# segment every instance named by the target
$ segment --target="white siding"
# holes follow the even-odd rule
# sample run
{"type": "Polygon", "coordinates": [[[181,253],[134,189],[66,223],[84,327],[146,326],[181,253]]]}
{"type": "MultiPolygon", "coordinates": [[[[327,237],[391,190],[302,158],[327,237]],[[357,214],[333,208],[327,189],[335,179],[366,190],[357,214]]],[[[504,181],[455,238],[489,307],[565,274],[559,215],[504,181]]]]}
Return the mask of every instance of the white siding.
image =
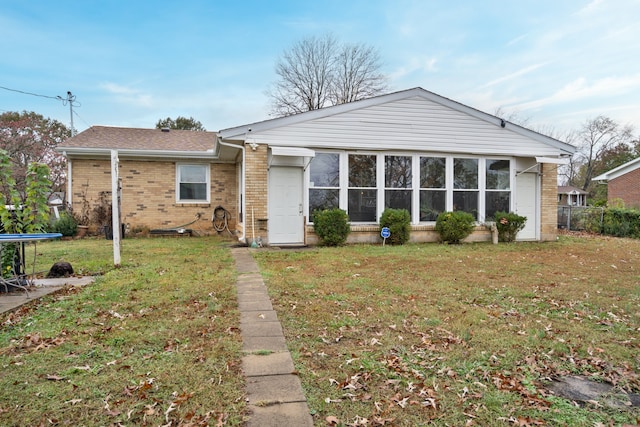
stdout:
{"type": "Polygon", "coordinates": [[[557,156],[559,149],[519,134],[508,128],[515,125],[508,123],[504,129],[498,124],[489,122],[425,98],[416,96],[306,121],[278,127],[251,135],[252,140],[260,144],[291,146],[314,148],[330,148],[356,150],[414,151],[449,153],[465,153],[483,155],[530,156],[557,156]]]}

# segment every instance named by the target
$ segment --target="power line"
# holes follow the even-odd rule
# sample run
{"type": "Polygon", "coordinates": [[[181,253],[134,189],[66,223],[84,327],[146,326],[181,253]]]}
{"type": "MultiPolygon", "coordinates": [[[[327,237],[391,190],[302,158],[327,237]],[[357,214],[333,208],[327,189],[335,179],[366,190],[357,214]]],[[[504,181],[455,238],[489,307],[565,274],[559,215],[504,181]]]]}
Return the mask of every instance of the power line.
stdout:
{"type": "Polygon", "coordinates": [[[63,99],[59,96],[56,97],[38,94],[15,89],[8,88],[0,85],[0,89],[4,89],[5,90],[24,94],[34,96],[52,99],[56,100],[60,100],[63,99]]]}
{"type": "Polygon", "coordinates": [[[46,95],[38,94],[21,90],[8,88],[0,85],[0,89],[28,95],[61,101],[64,106],[69,105],[70,110],[71,132],[71,136],[74,136],[75,134],[73,119],[74,114],[73,107],[77,107],[81,105],[79,102],[76,102],[76,97],[69,91],[67,91],[67,97],[63,98],[60,96],[54,96],[56,97],[46,95]]]}

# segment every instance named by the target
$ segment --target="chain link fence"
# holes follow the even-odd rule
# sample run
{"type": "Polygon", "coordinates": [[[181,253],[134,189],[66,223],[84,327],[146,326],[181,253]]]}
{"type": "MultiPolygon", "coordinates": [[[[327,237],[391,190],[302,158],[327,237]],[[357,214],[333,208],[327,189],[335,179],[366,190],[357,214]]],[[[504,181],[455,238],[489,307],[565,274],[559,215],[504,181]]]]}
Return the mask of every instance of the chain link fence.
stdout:
{"type": "Polygon", "coordinates": [[[557,213],[558,228],[573,231],[582,231],[599,232],[602,230],[605,207],[567,206],[558,206],[557,213]]]}

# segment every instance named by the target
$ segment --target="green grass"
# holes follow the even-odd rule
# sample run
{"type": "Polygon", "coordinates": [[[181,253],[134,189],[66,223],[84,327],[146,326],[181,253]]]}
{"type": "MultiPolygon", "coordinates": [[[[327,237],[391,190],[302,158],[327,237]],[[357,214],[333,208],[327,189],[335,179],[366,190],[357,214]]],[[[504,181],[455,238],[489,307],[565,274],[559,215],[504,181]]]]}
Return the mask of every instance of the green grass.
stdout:
{"type": "MultiPolygon", "coordinates": [[[[578,426],[638,424],[639,408],[613,409],[595,405],[577,406],[546,391],[544,382],[555,375],[580,374],[615,384],[617,390],[640,392],[640,240],[564,237],[553,243],[375,246],[254,251],[281,322],[316,425],[323,426],[336,419],[338,425],[480,425],[565,425],[578,426]]],[[[44,272],[57,260],[68,260],[79,273],[97,275],[96,283],[80,289],[68,288],[0,317],[0,425],[242,425],[245,418],[244,382],[240,369],[241,343],[234,285],[237,273],[224,241],[205,237],[126,239],[122,241],[122,267],[112,266],[112,242],[99,239],[38,243],[38,271],[44,272]]]]}
{"type": "Polygon", "coordinates": [[[327,417],[341,425],[552,425],[582,426],[636,424],[640,418],[640,409],[615,410],[593,405],[578,407],[564,399],[549,394],[544,383],[554,375],[579,374],[615,384],[618,390],[640,392],[640,241],[627,239],[562,237],[555,243],[375,246],[365,245],[295,251],[258,251],[256,255],[303,384],[316,425],[327,425],[327,417]]]}
{"type": "Polygon", "coordinates": [[[71,262],[77,273],[97,275],[95,283],[80,289],[70,288],[31,303],[15,312],[3,315],[0,333],[0,425],[177,425],[242,425],[245,407],[240,360],[241,339],[237,328],[239,319],[235,294],[235,266],[228,250],[222,241],[213,238],[126,239],[122,243],[122,266],[114,269],[112,242],[99,239],[89,239],[38,244],[37,271],[46,271],[53,262],[63,260],[71,262]]]}

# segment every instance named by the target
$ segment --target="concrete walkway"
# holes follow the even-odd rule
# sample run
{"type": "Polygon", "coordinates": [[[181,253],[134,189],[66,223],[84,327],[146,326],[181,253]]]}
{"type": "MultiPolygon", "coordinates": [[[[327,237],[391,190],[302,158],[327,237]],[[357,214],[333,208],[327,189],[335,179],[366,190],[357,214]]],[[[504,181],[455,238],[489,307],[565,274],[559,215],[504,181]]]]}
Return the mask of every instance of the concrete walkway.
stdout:
{"type": "Polygon", "coordinates": [[[0,293],[0,313],[12,311],[23,305],[40,298],[57,290],[66,285],[77,286],[81,286],[94,282],[94,277],[88,276],[83,277],[75,277],[48,279],[38,279],[34,280],[34,286],[28,287],[28,294],[21,290],[16,290],[6,293],[4,292],[0,293]]]}
{"type": "Polygon", "coordinates": [[[244,355],[242,361],[243,372],[246,378],[246,387],[248,408],[250,413],[246,427],[277,427],[284,426],[297,427],[314,426],[299,378],[296,374],[292,359],[287,347],[280,323],[270,301],[267,290],[249,248],[233,248],[232,253],[235,259],[237,270],[239,274],[237,282],[237,295],[240,314],[240,325],[244,355]]]}

